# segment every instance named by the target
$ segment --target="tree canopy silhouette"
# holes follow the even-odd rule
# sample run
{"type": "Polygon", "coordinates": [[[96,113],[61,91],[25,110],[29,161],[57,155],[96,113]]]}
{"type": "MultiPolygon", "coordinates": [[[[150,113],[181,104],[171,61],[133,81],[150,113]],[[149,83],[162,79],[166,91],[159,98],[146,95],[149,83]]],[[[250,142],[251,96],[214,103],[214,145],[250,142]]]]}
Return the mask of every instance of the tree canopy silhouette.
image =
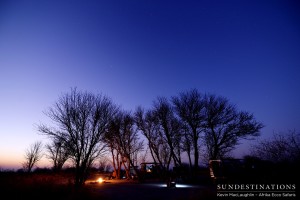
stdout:
{"type": "Polygon", "coordinates": [[[183,139],[184,145],[184,149],[187,153],[189,158],[190,166],[191,164],[191,154],[192,148],[194,151],[194,167],[198,169],[199,163],[199,143],[200,135],[204,128],[204,103],[201,93],[194,89],[187,92],[183,92],[176,96],[172,97],[172,101],[175,107],[175,111],[181,120],[184,127],[184,135],[183,139]]]}
{"type": "Polygon", "coordinates": [[[247,112],[243,111],[238,111],[226,98],[219,96],[209,94],[205,96],[205,141],[209,155],[209,159],[217,159],[221,158],[233,149],[236,148],[235,147],[241,139],[250,139],[260,134],[260,129],[263,128],[263,124],[256,121],[253,115],[247,112]]]}
{"type": "Polygon", "coordinates": [[[91,93],[78,91],[75,87],[70,93],[63,94],[59,99],[45,114],[57,125],[54,127],[49,127],[42,124],[38,127],[40,132],[48,136],[55,141],[60,141],[64,144],[68,151],[69,157],[74,163],[76,171],[75,176],[75,185],[79,186],[83,184],[87,177],[88,171],[93,161],[101,155],[105,149],[104,136],[108,129],[111,121],[117,110],[117,107],[108,97],[100,95],[95,95],[91,93]]]}
{"type": "Polygon", "coordinates": [[[75,180],[75,185],[81,185],[85,182],[89,169],[94,161],[106,150],[110,150],[115,171],[120,171],[122,162],[129,174],[129,169],[137,164],[132,161],[144,148],[143,144],[139,139],[138,130],[146,137],[151,156],[154,162],[159,164],[165,169],[169,169],[172,163],[176,167],[182,167],[182,153],[186,151],[192,167],[191,155],[194,155],[194,168],[198,169],[200,156],[200,141],[204,143],[210,159],[217,159],[221,158],[234,149],[241,139],[250,139],[259,135],[263,124],[255,120],[254,116],[248,112],[240,111],[224,97],[208,94],[204,95],[195,89],[182,93],[169,99],[165,97],[158,97],[153,103],[153,107],[145,111],[140,105],[133,114],[126,111],[121,111],[119,106],[115,105],[108,97],[80,91],[75,88],[69,93],[63,94],[53,106],[44,113],[53,121],[52,127],[42,124],[38,126],[38,130],[52,139],[52,145],[48,145],[48,149],[55,168],[60,169],[67,158],[72,160],[76,169],[75,180]]]}

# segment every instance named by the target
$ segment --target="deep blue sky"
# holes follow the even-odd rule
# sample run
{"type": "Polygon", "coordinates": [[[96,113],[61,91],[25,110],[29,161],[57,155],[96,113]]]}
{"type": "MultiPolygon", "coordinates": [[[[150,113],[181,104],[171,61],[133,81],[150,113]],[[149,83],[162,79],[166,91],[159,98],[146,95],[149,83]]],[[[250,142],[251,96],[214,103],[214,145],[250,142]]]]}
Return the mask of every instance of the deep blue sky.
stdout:
{"type": "Polygon", "coordinates": [[[250,112],[266,126],[262,131],[262,137],[268,137],[275,131],[300,130],[300,8],[299,1],[284,0],[278,1],[274,0],[200,1],[85,1],[81,0],[37,1],[6,1],[0,0],[0,89],[1,93],[0,110],[0,166],[17,165],[22,161],[25,149],[33,142],[42,138],[37,132],[35,124],[48,121],[43,112],[53,104],[62,93],[69,92],[71,87],[103,94],[108,96],[128,110],[134,110],[139,104],[149,108],[157,96],[169,97],[192,88],[196,88],[203,93],[208,92],[227,97],[238,109],[250,112]]]}

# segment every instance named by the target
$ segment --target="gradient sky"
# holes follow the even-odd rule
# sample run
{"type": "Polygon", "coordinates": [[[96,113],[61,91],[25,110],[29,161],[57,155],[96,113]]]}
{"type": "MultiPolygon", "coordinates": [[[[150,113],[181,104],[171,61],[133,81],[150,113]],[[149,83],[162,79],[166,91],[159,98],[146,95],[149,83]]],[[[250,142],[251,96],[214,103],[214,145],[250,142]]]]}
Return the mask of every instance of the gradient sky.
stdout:
{"type": "MultiPolygon", "coordinates": [[[[157,96],[169,97],[192,88],[226,97],[239,109],[253,113],[257,120],[262,122],[266,126],[262,130],[262,138],[267,138],[275,131],[300,130],[300,1],[283,0],[279,1],[274,0],[198,1],[146,1],[138,0],[118,1],[64,0],[34,1],[0,0],[0,90],[1,94],[0,107],[0,167],[20,167],[26,150],[34,141],[41,140],[46,143],[45,137],[38,134],[35,124],[50,123],[43,112],[55,102],[62,93],[69,92],[71,87],[103,94],[112,98],[115,103],[122,105],[124,109],[133,110],[139,105],[150,107],[157,96]]],[[[246,150],[241,148],[239,156],[246,150]]]]}

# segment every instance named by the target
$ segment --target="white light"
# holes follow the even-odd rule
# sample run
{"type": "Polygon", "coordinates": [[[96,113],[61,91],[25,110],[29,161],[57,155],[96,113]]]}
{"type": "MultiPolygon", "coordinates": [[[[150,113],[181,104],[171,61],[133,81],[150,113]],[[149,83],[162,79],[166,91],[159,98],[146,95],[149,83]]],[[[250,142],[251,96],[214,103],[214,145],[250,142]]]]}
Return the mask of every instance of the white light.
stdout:
{"type": "MultiPolygon", "coordinates": [[[[173,188],[194,188],[198,186],[189,185],[185,184],[180,184],[176,183],[176,186],[173,188]]],[[[167,188],[167,184],[146,184],[153,187],[156,187],[167,188]]]]}
{"type": "MultiPolygon", "coordinates": [[[[179,188],[192,188],[193,186],[192,185],[180,184],[176,183],[176,186],[174,187],[179,188]]],[[[167,185],[165,184],[160,184],[157,186],[162,187],[167,187],[167,185]]]]}
{"type": "Polygon", "coordinates": [[[193,187],[193,186],[182,184],[176,184],[176,187],[179,188],[189,188],[193,187]]]}

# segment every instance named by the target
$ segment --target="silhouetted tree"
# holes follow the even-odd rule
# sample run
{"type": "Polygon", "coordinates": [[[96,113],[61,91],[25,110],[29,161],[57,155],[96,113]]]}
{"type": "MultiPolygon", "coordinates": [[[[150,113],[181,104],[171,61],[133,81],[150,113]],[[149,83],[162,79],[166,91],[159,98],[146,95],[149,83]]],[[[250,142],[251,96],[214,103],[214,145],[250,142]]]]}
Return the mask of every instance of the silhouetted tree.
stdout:
{"type": "Polygon", "coordinates": [[[109,128],[105,135],[105,143],[106,143],[111,154],[112,161],[112,165],[114,170],[113,176],[118,179],[121,179],[121,170],[122,160],[120,147],[118,146],[117,139],[112,128],[112,123],[109,128]]]}
{"type": "Polygon", "coordinates": [[[180,166],[181,164],[181,150],[180,146],[182,138],[181,132],[182,130],[182,125],[179,120],[175,117],[173,108],[169,102],[166,98],[159,97],[154,103],[153,111],[154,115],[158,121],[159,125],[159,132],[163,138],[163,142],[167,144],[169,146],[170,156],[168,163],[168,167],[172,158],[175,166],[180,166]]]}
{"type": "Polygon", "coordinates": [[[113,130],[112,129],[112,124],[114,123],[111,123],[108,130],[105,134],[105,142],[107,145],[109,152],[110,150],[111,156],[112,165],[114,169],[114,171],[113,176],[118,179],[121,179],[121,166],[122,162],[121,161],[122,159],[120,149],[117,143],[115,135],[113,130]]]}
{"type": "Polygon", "coordinates": [[[135,122],[138,128],[141,132],[146,138],[148,142],[148,146],[150,151],[150,155],[151,155],[154,162],[159,164],[162,167],[166,169],[168,168],[167,164],[169,160],[170,156],[170,152],[169,147],[164,141],[162,134],[160,132],[160,126],[158,118],[155,115],[153,110],[149,110],[145,112],[143,108],[142,107],[138,107],[134,115],[135,117],[135,122]]]}
{"type": "Polygon", "coordinates": [[[200,134],[204,129],[204,102],[202,97],[200,93],[195,89],[186,92],[182,92],[177,96],[172,97],[172,101],[175,107],[175,111],[184,124],[185,125],[184,132],[184,150],[187,152],[190,164],[191,166],[191,154],[192,148],[194,151],[194,167],[198,169],[199,163],[199,149],[198,145],[200,134]]]}
{"type": "Polygon", "coordinates": [[[135,125],[133,117],[131,113],[123,111],[124,112],[119,112],[115,117],[111,124],[111,126],[109,130],[109,134],[111,134],[113,138],[114,136],[114,141],[120,154],[122,157],[122,162],[125,169],[126,170],[127,178],[131,178],[130,173],[130,169],[132,168],[136,173],[139,177],[139,173],[135,167],[134,160],[136,156],[136,154],[143,150],[143,141],[140,141],[140,139],[138,135],[137,127],[135,125]]]}
{"type": "Polygon", "coordinates": [[[101,157],[103,158],[99,159],[98,167],[99,171],[103,172],[107,172],[111,170],[110,169],[111,165],[109,163],[109,159],[106,157],[101,157]]]}
{"type": "MultiPolygon", "coordinates": [[[[190,129],[188,127],[184,127],[183,130],[183,138],[181,147],[184,152],[187,152],[188,159],[189,161],[189,166],[190,170],[192,167],[192,163],[191,154],[194,149],[193,146],[193,140],[191,135],[189,133],[191,132],[187,131],[190,129]]],[[[196,169],[199,166],[195,166],[196,169]]]]}
{"type": "Polygon", "coordinates": [[[43,156],[42,151],[42,142],[38,141],[34,143],[26,150],[25,155],[25,159],[26,159],[24,163],[23,162],[23,167],[24,171],[29,172],[31,172],[32,169],[36,164],[42,157],[43,156]]]}
{"type": "Polygon", "coordinates": [[[258,136],[261,128],[263,127],[262,123],[256,121],[253,115],[246,112],[239,112],[226,98],[222,97],[218,97],[214,95],[206,95],[205,100],[205,141],[210,158],[211,159],[216,159],[221,158],[233,149],[238,144],[239,140],[244,139],[250,139],[254,136],[258,136]]]}
{"type": "Polygon", "coordinates": [[[75,185],[78,186],[82,185],[86,179],[90,168],[95,159],[99,157],[105,148],[105,143],[103,142],[103,138],[109,127],[111,121],[116,112],[117,108],[109,98],[101,95],[94,95],[91,93],[77,91],[75,87],[70,93],[63,94],[56,103],[49,110],[46,114],[56,125],[56,127],[49,127],[43,124],[39,126],[39,131],[56,141],[62,141],[68,150],[70,158],[74,163],[75,167],[75,185]]]}
{"type": "Polygon", "coordinates": [[[286,133],[273,133],[273,138],[257,141],[257,143],[251,147],[252,155],[253,155],[264,160],[273,161],[271,162],[278,163],[282,162],[295,163],[299,163],[300,161],[300,134],[293,130],[294,131],[289,131],[286,133]]]}
{"type": "Polygon", "coordinates": [[[46,149],[48,154],[46,156],[53,164],[53,170],[56,171],[60,171],[65,163],[69,157],[69,154],[67,146],[64,143],[64,141],[58,141],[57,138],[51,141],[51,143],[46,145],[46,149]]]}

